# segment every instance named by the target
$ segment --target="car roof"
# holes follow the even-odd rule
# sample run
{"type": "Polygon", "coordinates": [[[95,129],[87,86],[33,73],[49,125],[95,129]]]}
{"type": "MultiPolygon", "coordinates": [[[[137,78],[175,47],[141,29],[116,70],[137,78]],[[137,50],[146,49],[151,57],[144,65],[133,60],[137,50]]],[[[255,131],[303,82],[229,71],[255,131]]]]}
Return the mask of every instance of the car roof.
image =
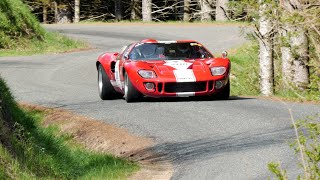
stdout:
{"type": "Polygon", "coordinates": [[[160,41],[153,39],[144,39],[139,42],[140,43],[169,43],[167,44],[172,43],[187,43],[195,42],[199,43],[197,41],[191,40],[181,40],[167,41],[160,41]]]}

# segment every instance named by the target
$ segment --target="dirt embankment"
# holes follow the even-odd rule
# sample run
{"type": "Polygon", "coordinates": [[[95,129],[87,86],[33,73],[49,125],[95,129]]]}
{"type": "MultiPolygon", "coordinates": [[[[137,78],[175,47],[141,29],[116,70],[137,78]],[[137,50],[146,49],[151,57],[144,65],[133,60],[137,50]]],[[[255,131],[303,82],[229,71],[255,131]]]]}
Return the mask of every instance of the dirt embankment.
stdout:
{"type": "Polygon", "coordinates": [[[82,116],[77,115],[68,111],[60,109],[54,109],[25,104],[20,104],[24,107],[31,110],[32,109],[41,110],[45,112],[45,119],[43,122],[43,126],[56,125],[60,128],[62,133],[67,133],[71,135],[75,141],[83,145],[88,149],[94,151],[107,153],[133,161],[138,162],[142,167],[140,171],[129,178],[131,179],[162,179],[160,180],[170,179],[173,173],[173,168],[170,162],[155,160],[158,155],[152,152],[153,143],[151,139],[136,136],[131,134],[126,130],[109,125],[103,122],[82,116]]]}

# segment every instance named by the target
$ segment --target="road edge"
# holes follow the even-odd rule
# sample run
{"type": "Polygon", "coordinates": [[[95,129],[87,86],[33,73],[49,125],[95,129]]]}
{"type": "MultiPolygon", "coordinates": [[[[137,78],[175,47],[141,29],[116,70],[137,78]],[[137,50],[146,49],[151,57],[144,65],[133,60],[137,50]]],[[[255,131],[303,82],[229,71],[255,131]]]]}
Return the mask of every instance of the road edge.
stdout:
{"type": "Polygon", "coordinates": [[[133,180],[147,179],[152,180],[169,180],[173,175],[173,166],[171,162],[167,161],[156,161],[151,158],[160,156],[152,151],[154,143],[152,139],[138,136],[132,134],[125,129],[116,127],[116,126],[94,119],[79,115],[63,109],[51,108],[25,103],[19,103],[19,105],[28,110],[39,110],[45,113],[45,116],[42,124],[45,128],[51,125],[57,126],[62,134],[69,134],[78,143],[91,151],[105,153],[131,161],[136,162],[140,165],[141,169],[130,176],[128,179],[133,180]]]}

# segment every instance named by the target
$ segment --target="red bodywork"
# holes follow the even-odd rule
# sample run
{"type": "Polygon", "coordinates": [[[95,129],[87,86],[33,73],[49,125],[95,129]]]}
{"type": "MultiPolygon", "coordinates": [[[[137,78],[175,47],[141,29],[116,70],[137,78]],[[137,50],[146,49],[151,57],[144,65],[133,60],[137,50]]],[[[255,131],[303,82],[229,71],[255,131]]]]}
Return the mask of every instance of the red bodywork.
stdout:
{"type": "MultiPolygon", "coordinates": [[[[138,43],[156,43],[157,41],[152,39],[148,39],[140,42],[134,43],[128,46],[127,49],[120,53],[105,53],[101,55],[96,63],[97,67],[101,64],[110,80],[111,84],[117,92],[124,94],[124,74],[127,73],[130,80],[134,87],[141,93],[146,96],[153,97],[164,97],[187,96],[197,96],[212,95],[222,90],[229,81],[229,74],[231,65],[229,59],[225,57],[200,59],[178,60],[131,60],[125,57],[125,54],[130,52],[133,47],[138,43]],[[138,73],[139,70],[153,70],[157,77],[150,79],[143,79],[138,73]],[[225,67],[226,71],[223,75],[213,76],[210,69],[212,67],[225,67]],[[147,90],[144,84],[149,82],[154,83],[156,87],[152,90],[147,90]],[[223,82],[223,86],[218,89],[215,86],[217,81],[223,82]],[[186,67],[180,70],[175,67],[180,65],[186,67]]],[[[201,44],[192,40],[183,40],[175,42],[192,42],[201,44]]]]}

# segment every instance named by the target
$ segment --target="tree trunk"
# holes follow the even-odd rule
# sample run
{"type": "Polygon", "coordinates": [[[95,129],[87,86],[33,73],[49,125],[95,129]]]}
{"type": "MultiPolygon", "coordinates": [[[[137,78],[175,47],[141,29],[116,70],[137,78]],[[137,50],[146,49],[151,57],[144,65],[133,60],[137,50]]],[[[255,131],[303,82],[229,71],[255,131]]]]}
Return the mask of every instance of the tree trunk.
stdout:
{"type": "MultiPolygon", "coordinates": [[[[281,47],[283,70],[282,68],[283,74],[283,78],[286,84],[292,84],[302,90],[306,88],[309,83],[308,52],[308,46],[309,46],[307,37],[305,32],[302,28],[298,27],[294,24],[289,24],[288,22],[284,22],[286,31],[282,32],[283,39],[287,40],[290,47],[281,47]]],[[[281,0],[280,2],[282,7],[289,13],[292,14],[296,11],[300,11],[302,7],[298,1],[281,0]]]]}
{"type": "Polygon", "coordinates": [[[227,21],[228,19],[227,15],[227,11],[229,0],[217,0],[216,3],[216,7],[215,20],[218,21],[227,21]]]}
{"type": "Polygon", "coordinates": [[[184,0],[177,0],[177,5],[175,7],[177,14],[175,18],[175,20],[183,20],[184,12],[184,0]]]}
{"type": "Polygon", "coordinates": [[[191,12],[190,7],[190,0],[184,0],[184,4],[183,9],[184,7],[183,16],[183,21],[188,21],[186,22],[190,21],[190,16],[191,12]]]}
{"type": "Polygon", "coordinates": [[[141,13],[139,2],[141,1],[137,0],[131,0],[131,18],[129,19],[134,20],[142,19],[141,18],[141,13]]]}
{"type": "Polygon", "coordinates": [[[268,5],[260,2],[263,0],[259,0],[260,5],[259,12],[260,16],[259,23],[259,32],[261,36],[259,39],[260,50],[259,54],[260,64],[260,90],[262,94],[263,95],[268,96],[273,95],[273,87],[274,83],[273,72],[273,57],[272,42],[271,38],[272,28],[272,23],[269,17],[266,16],[268,9],[268,5]]]}
{"type": "Polygon", "coordinates": [[[46,24],[47,24],[47,5],[45,4],[43,4],[43,23],[46,24]]]}
{"type": "Polygon", "coordinates": [[[118,21],[122,20],[122,0],[115,0],[115,17],[117,21],[118,21]]]}
{"type": "Polygon", "coordinates": [[[210,21],[212,20],[212,16],[211,15],[213,10],[212,5],[212,1],[210,0],[201,0],[199,1],[201,10],[200,12],[201,14],[201,21],[210,21]]]}
{"type": "Polygon", "coordinates": [[[58,23],[58,6],[56,1],[53,1],[54,11],[54,19],[55,23],[58,23]]]}
{"type": "Polygon", "coordinates": [[[291,51],[289,47],[282,47],[280,48],[281,50],[282,68],[282,72],[283,82],[286,86],[290,86],[293,82],[293,59],[291,51]]]}
{"type": "Polygon", "coordinates": [[[76,23],[80,22],[80,0],[75,0],[75,4],[74,17],[74,23],[76,23]]]}
{"type": "Polygon", "coordinates": [[[142,14],[143,22],[151,22],[152,20],[152,0],[142,0],[142,14]]]}
{"type": "Polygon", "coordinates": [[[290,47],[289,43],[285,43],[290,39],[288,34],[290,31],[290,27],[286,25],[284,28],[284,29],[286,29],[281,32],[281,36],[284,41],[282,47],[280,47],[281,52],[282,68],[282,75],[283,83],[286,85],[284,86],[290,87],[293,83],[294,72],[293,61],[293,56],[290,47]]]}
{"type": "Polygon", "coordinates": [[[294,76],[293,81],[296,86],[301,90],[306,89],[309,83],[309,78],[308,57],[308,40],[306,35],[303,29],[301,28],[297,28],[294,34],[290,39],[292,43],[293,50],[294,52],[293,53],[297,55],[294,59],[294,76]]]}

